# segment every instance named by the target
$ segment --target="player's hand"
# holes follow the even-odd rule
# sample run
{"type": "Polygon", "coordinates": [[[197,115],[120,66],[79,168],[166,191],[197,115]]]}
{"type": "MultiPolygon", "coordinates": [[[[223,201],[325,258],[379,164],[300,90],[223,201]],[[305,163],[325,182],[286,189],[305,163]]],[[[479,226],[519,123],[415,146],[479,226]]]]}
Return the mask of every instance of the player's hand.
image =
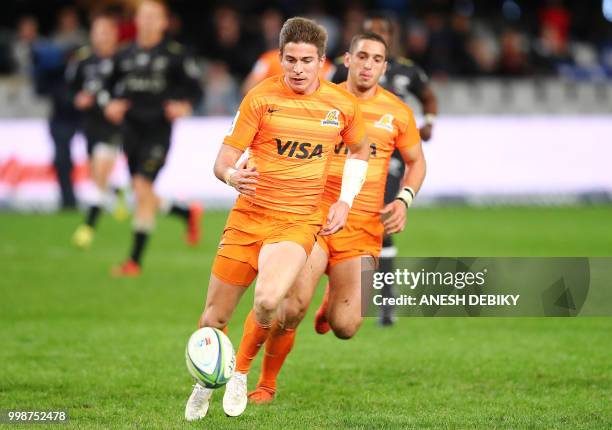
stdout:
{"type": "Polygon", "coordinates": [[[77,110],[86,110],[92,107],[94,103],[94,95],[86,91],[80,91],[76,96],[74,100],[74,105],[77,110]]]}
{"type": "Polygon", "coordinates": [[[128,101],[124,99],[113,99],[105,106],[104,113],[107,119],[112,123],[118,125],[123,121],[126,111],[128,110],[130,105],[128,101]]]}
{"type": "Polygon", "coordinates": [[[322,236],[325,236],[333,234],[343,228],[346,222],[350,209],[349,205],[343,201],[338,201],[330,207],[327,217],[326,222],[319,234],[322,236]]]}
{"type": "Polygon", "coordinates": [[[395,200],[388,204],[380,211],[384,229],[384,234],[389,235],[403,231],[405,226],[407,209],[405,204],[399,200],[395,200]]]}
{"type": "Polygon", "coordinates": [[[419,130],[420,136],[423,141],[428,141],[431,139],[433,126],[432,124],[424,124],[419,130]]]}
{"type": "Polygon", "coordinates": [[[192,107],[190,103],[185,101],[169,100],[164,105],[164,110],[166,118],[171,122],[172,122],[181,117],[187,116],[191,115],[192,111],[192,107]]]}
{"type": "Polygon", "coordinates": [[[237,166],[237,170],[228,177],[226,182],[240,193],[249,196],[254,196],[257,182],[256,178],[260,175],[256,170],[256,166],[247,167],[247,159],[245,159],[237,166]]]}

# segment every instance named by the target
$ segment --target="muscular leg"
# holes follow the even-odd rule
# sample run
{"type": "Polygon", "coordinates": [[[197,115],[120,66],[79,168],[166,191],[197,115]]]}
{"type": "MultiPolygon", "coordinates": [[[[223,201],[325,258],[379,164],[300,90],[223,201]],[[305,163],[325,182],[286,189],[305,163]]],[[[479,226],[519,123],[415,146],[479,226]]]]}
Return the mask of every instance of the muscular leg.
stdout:
{"type": "Polygon", "coordinates": [[[222,329],[227,325],[240,299],[246,290],[246,288],[242,286],[231,285],[222,281],[211,273],[207,294],[205,307],[198,324],[199,328],[204,327],[212,327],[222,329]]]}
{"type": "Polygon", "coordinates": [[[281,305],[277,313],[277,317],[280,324],[283,328],[296,329],[303,319],[311,302],[313,296],[319,281],[325,272],[328,260],[327,253],[316,243],[312,251],[305,264],[296,281],[288,292],[281,305]]]}
{"type": "Polygon", "coordinates": [[[306,261],[307,257],[305,250],[295,242],[285,241],[271,244],[265,244],[260,251],[258,264],[259,272],[255,287],[254,305],[245,322],[243,336],[237,354],[237,361],[236,370],[244,374],[248,373],[252,360],[257,354],[261,346],[268,337],[272,321],[275,317],[278,308],[288,291],[296,280],[306,261]]]}
{"type": "Polygon", "coordinates": [[[254,310],[256,320],[262,325],[270,325],[275,316],[278,307],[295,281],[306,263],[307,255],[303,247],[294,242],[282,242],[264,245],[261,250],[258,263],[259,271],[255,287],[254,310]]]}
{"type": "Polygon", "coordinates": [[[283,364],[293,346],[297,327],[304,317],[310,304],[320,278],[324,273],[327,263],[327,253],[316,244],[313,249],[297,279],[282,302],[277,313],[277,317],[270,334],[265,344],[265,353],[262,364],[262,372],[256,390],[248,395],[252,402],[263,403],[272,401],[276,388],[276,380],[283,364]]]}
{"type": "Polygon", "coordinates": [[[361,308],[361,270],[373,270],[375,267],[375,260],[371,257],[355,257],[341,262],[331,267],[329,271],[329,281],[330,285],[327,312],[327,319],[335,335],[341,339],[349,339],[355,335],[359,328],[362,321],[361,308]]]}

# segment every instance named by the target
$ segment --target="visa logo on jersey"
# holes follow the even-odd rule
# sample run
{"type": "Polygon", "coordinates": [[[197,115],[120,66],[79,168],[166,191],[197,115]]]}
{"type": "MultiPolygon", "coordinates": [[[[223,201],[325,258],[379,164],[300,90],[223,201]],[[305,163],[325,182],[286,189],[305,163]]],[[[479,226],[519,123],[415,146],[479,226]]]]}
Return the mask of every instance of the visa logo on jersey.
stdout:
{"type": "MultiPolygon", "coordinates": [[[[346,155],[348,154],[349,150],[347,145],[342,141],[335,145],[334,150],[335,154],[339,154],[342,152],[346,155]]],[[[374,157],[376,157],[377,153],[376,143],[371,143],[370,146],[370,155],[374,157]]]]}
{"type": "Polygon", "coordinates": [[[313,147],[312,143],[292,141],[290,140],[284,143],[283,143],[281,139],[275,138],[277,146],[277,151],[279,155],[284,155],[288,157],[293,157],[297,159],[310,159],[316,156],[316,157],[322,158],[323,147],[320,143],[313,147]]]}

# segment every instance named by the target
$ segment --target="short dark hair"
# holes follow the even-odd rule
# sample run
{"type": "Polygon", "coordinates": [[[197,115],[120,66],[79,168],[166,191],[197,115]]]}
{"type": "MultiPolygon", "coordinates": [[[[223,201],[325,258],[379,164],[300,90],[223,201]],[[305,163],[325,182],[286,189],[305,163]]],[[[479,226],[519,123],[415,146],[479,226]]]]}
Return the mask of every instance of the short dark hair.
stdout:
{"type": "Polygon", "coordinates": [[[324,27],[312,20],[300,17],[295,17],[287,20],[282,26],[279,37],[279,48],[282,54],[287,43],[305,43],[314,45],[317,49],[319,57],[324,56],[326,51],[328,35],[324,27]]]}
{"type": "Polygon", "coordinates": [[[385,56],[387,56],[388,48],[389,48],[384,38],[377,34],[372,32],[363,32],[355,35],[351,40],[349,51],[352,54],[357,44],[362,40],[369,40],[381,43],[385,49],[385,56]]]}

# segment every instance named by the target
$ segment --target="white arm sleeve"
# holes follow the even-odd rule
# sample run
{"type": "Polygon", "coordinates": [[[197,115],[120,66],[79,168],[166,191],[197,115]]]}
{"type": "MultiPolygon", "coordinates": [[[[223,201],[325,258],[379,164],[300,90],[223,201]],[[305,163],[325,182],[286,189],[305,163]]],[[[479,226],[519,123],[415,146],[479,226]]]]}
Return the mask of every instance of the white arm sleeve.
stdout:
{"type": "Polygon", "coordinates": [[[368,162],[363,160],[348,158],[345,163],[343,173],[341,191],[339,200],[343,201],[351,207],[354,199],[360,191],[362,186],[365,181],[368,167],[368,162]]]}

